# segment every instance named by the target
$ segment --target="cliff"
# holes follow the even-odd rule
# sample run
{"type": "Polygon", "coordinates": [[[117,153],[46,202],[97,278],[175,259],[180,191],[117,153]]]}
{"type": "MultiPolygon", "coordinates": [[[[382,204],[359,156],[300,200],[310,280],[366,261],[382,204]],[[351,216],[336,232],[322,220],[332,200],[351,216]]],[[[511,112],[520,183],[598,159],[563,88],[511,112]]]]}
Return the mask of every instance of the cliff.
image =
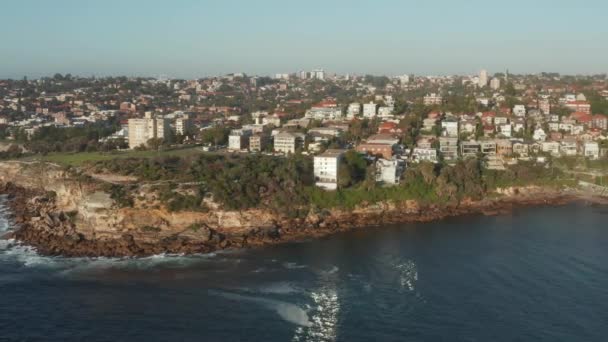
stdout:
{"type": "Polygon", "coordinates": [[[403,203],[379,203],[363,206],[352,211],[334,210],[323,210],[311,211],[306,218],[292,219],[265,210],[227,211],[212,203],[208,212],[171,212],[160,205],[146,185],[136,186],[137,199],[133,207],[121,209],[112,198],[106,187],[107,178],[100,177],[92,178],[58,166],[46,163],[0,162],[0,192],[8,194],[18,228],[9,236],[36,247],[42,254],[74,256],[139,256],[163,253],[204,253],[219,249],[254,246],[321,236],[354,228],[406,222],[422,222],[458,215],[479,213],[494,214],[508,210],[517,205],[544,204],[560,204],[572,199],[561,192],[533,187],[522,189],[505,189],[496,200],[468,201],[450,207],[422,206],[414,200],[403,203]]]}

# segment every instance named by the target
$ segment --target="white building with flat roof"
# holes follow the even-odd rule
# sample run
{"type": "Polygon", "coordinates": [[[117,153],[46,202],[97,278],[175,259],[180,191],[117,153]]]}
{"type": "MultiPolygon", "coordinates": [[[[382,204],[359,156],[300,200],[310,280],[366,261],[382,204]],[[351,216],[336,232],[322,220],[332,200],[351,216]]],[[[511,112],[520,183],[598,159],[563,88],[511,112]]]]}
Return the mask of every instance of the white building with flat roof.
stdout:
{"type": "Polygon", "coordinates": [[[326,190],[336,190],[338,187],[338,172],[341,160],[345,152],[344,150],[330,149],[322,154],[314,157],[314,169],[315,185],[326,190]]]}
{"type": "Polygon", "coordinates": [[[363,105],[363,116],[367,118],[372,118],[376,116],[377,114],[377,109],[378,105],[373,102],[371,102],[363,105]]]}
{"type": "Polygon", "coordinates": [[[349,104],[347,111],[347,118],[350,119],[351,119],[361,114],[361,104],[356,102],[354,103],[349,104]]]}
{"type": "Polygon", "coordinates": [[[232,151],[238,151],[248,148],[249,138],[252,134],[252,131],[249,129],[233,129],[229,136],[228,149],[232,151]]]}
{"type": "Polygon", "coordinates": [[[402,160],[394,159],[390,160],[384,159],[379,159],[376,163],[376,181],[379,182],[390,185],[395,185],[400,183],[401,176],[405,170],[405,162],[402,160]]]}
{"type": "Polygon", "coordinates": [[[134,118],[128,120],[129,144],[129,148],[133,149],[140,146],[146,146],[150,139],[165,139],[168,137],[170,129],[170,124],[168,119],[160,116],[155,116],[150,112],[146,112],[144,118],[134,118]]]}

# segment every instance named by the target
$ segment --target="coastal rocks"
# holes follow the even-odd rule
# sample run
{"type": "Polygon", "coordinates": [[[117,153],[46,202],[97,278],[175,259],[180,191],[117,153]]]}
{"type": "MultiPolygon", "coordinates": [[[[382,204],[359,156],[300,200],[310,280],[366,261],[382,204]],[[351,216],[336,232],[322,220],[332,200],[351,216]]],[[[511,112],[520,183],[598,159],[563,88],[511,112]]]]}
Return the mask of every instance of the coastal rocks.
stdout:
{"type": "MultiPolygon", "coordinates": [[[[120,208],[102,188],[89,183],[81,183],[53,165],[36,181],[24,176],[35,177],[28,165],[25,172],[17,172],[20,164],[0,162],[0,179],[12,179],[16,181],[0,183],[0,192],[8,195],[13,215],[12,220],[19,228],[9,236],[35,247],[43,254],[71,256],[144,256],[162,253],[188,254],[209,252],[226,248],[253,247],[320,237],[338,232],[390,224],[433,221],[452,216],[473,214],[496,215],[508,212],[519,206],[538,205],[559,205],[573,199],[559,192],[537,187],[502,189],[497,196],[478,201],[470,199],[448,205],[430,205],[412,200],[399,203],[384,202],[362,205],[353,210],[324,209],[314,208],[304,217],[293,218],[262,210],[227,211],[220,208],[217,204],[208,206],[211,210],[203,212],[171,212],[157,203],[143,203],[127,208],[120,208]]],[[[205,199],[211,204],[211,199],[205,199]]]]}

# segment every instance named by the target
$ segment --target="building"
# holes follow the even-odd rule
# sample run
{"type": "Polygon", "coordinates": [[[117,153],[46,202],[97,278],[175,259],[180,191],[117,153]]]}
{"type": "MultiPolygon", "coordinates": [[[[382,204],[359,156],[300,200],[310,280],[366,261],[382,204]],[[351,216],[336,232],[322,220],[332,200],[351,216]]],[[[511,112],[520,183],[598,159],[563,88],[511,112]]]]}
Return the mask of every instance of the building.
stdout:
{"type": "Polygon", "coordinates": [[[442,134],[443,136],[454,137],[458,137],[459,131],[459,124],[458,120],[454,119],[446,119],[441,122],[442,130],[442,134]]]}
{"type": "Polygon", "coordinates": [[[496,78],[492,78],[490,82],[490,88],[493,90],[499,90],[501,86],[501,80],[499,78],[495,77],[496,78]]]}
{"type": "Polygon", "coordinates": [[[568,101],[565,105],[567,108],[574,112],[582,112],[588,114],[592,113],[591,112],[591,104],[585,101],[568,101]]]}
{"type": "Polygon", "coordinates": [[[399,143],[399,139],[392,134],[388,134],[382,133],[384,134],[377,134],[370,136],[367,140],[368,143],[381,144],[387,144],[391,146],[393,146],[399,143]]]}
{"type": "Polygon", "coordinates": [[[402,175],[405,170],[405,162],[402,160],[395,160],[379,159],[376,163],[376,181],[381,182],[385,184],[394,185],[399,184],[402,175]]]}
{"type": "Polygon", "coordinates": [[[170,129],[169,121],[163,117],[155,116],[150,112],[146,112],[144,118],[134,118],[128,120],[129,144],[129,148],[132,149],[142,146],[146,146],[150,139],[167,139],[170,129]]]}
{"type": "Polygon", "coordinates": [[[352,119],[360,115],[361,113],[361,107],[360,103],[355,103],[357,102],[349,104],[347,111],[347,117],[348,119],[352,119]]]}
{"type": "Polygon", "coordinates": [[[253,152],[259,152],[265,150],[268,144],[269,139],[268,136],[261,134],[256,134],[249,137],[249,150],[253,152]]]}
{"type": "Polygon", "coordinates": [[[382,106],[378,108],[378,116],[381,118],[391,118],[393,117],[394,107],[392,106],[382,106]]]}
{"type": "Polygon", "coordinates": [[[452,137],[439,137],[440,147],[440,152],[446,160],[454,160],[458,158],[458,138],[452,137]]]}
{"type": "Polygon", "coordinates": [[[547,98],[540,98],[538,102],[538,106],[541,111],[544,115],[549,115],[551,111],[551,104],[549,99],[547,98]]]}
{"type": "Polygon", "coordinates": [[[478,83],[479,87],[487,87],[489,78],[487,70],[481,70],[479,76],[479,78],[478,83]]]}
{"type": "Polygon", "coordinates": [[[506,139],[496,140],[496,154],[500,156],[511,156],[513,153],[513,145],[511,141],[506,139]]]}
{"type": "Polygon", "coordinates": [[[305,118],[317,120],[336,120],[342,118],[342,109],[336,107],[324,106],[315,106],[308,110],[305,114],[305,118]]]}
{"type": "Polygon", "coordinates": [[[369,154],[375,156],[381,155],[384,159],[391,159],[393,155],[393,145],[389,144],[381,143],[360,143],[356,148],[357,152],[369,154]]]}
{"type": "Polygon", "coordinates": [[[192,132],[192,131],[194,127],[192,119],[187,115],[183,115],[181,116],[176,118],[175,121],[175,127],[176,135],[186,135],[192,132]]]}
{"type": "Polygon", "coordinates": [[[518,104],[520,105],[514,105],[512,114],[518,117],[525,117],[526,115],[526,109],[525,105],[524,105],[518,104]]]}
{"type": "Polygon", "coordinates": [[[521,157],[528,157],[529,151],[529,145],[524,143],[518,142],[517,142],[512,145],[513,153],[518,155],[521,157]]]}
{"type": "Polygon", "coordinates": [[[424,95],[423,101],[424,105],[428,106],[437,105],[441,105],[443,102],[443,98],[441,95],[434,93],[432,93],[425,96],[424,95]]]}
{"type": "Polygon", "coordinates": [[[483,141],[480,143],[481,153],[484,155],[491,156],[496,155],[497,149],[497,144],[494,140],[491,140],[487,141],[483,141]]]}
{"type": "Polygon", "coordinates": [[[608,130],[608,116],[597,114],[593,116],[592,122],[592,126],[599,129],[604,130],[608,130]]]}
{"type": "Polygon", "coordinates": [[[338,186],[338,172],[341,160],[345,152],[344,150],[333,150],[331,149],[326,151],[322,154],[314,157],[314,169],[315,185],[328,190],[336,190],[338,186]]]}
{"type": "Polygon", "coordinates": [[[560,151],[561,155],[566,156],[576,156],[578,153],[578,145],[576,140],[572,139],[566,139],[561,141],[560,146],[560,151]]]}
{"type": "Polygon", "coordinates": [[[243,150],[247,148],[249,144],[249,138],[252,134],[252,131],[248,129],[235,129],[230,132],[229,139],[228,149],[232,151],[239,151],[243,150]]]}
{"type": "Polygon", "coordinates": [[[542,152],[550,153],[551,155],[555,156],[559,156],[560,154],[560,143],[558,142],[553,141],[549,141],[547,142],[542,142],[541,144],[541,148],[542,152]]]}
{"type": "Polygon", "coordinates": [[[311,72],[311,78],[314,78],[320,80],[324,80],[325,78],[325,71],[322,69],[316,69],[311,72]]]}
{"type": "Polygon", "coordinates": [[[376,116],[377,114],[377,104],[371,102],[363,105],[363,116],[367,118],[372,118],[376,116]]]}
{"type": "Polygon", "coordinates": [[[262,125],[271,125],[275,127],[280,127],[281,125],[281,120],[279,116],[277,115],[270,115],[268,116],[264,116],[262,119],[262,125]]]}
{"type": "Polygon", "coordinates": [[[281,132],[274,136],[274,151],[284,153],[286,154],[291,153],[295,153],[297,148],[304,146],[305,135],[303,133],[281,132]]]}
{"type": "Polygon", "coordinates": [[[435,163],[438,161],[437,150],[431,147],[425,148],[418,147],[413,149],[412,156],[412,161],[415,162],[419,162],[426,161],[430,162],[435,163]]]}
{"type": "Polygon", "coordinates": [[[481,151],[481,145],[479,142],[475,141],[462,141],[460,145],[460,151],[461,155],[463,158],[472,157],[476,157],[481,151]]]}
{"type": "Polygon", "coordinates": [[[533,139],[536,141],[545,141],[547,137],[546,133],[545,132],[542,128],[538,127],[540,128],[536,128],[533,135],[533,139]]]}
{"type": "Polygon", "coordinates": [[[584,145],[584,153],[585,157],[595,160],[599,158],[600,154],[599,144],[596,142],[586,142],[584,145]]]}
{"type": "Polygon", "coordinates": [[[512,135],[513,128],[511,124],[509,123],[504,123],[506,124],[501,124],[496,126],[497,130],[497,133],[503,137],[510,138],[512,135]]]}

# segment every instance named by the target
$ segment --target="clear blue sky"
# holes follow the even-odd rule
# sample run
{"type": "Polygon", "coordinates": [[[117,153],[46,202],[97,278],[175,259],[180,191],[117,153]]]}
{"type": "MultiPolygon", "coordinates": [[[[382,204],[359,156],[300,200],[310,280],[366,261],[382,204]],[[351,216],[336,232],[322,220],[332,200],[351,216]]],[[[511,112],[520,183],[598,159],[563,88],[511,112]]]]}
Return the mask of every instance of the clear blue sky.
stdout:
{"type": "Polygon", "coordinates": [[[507,68],[516,73],[551,71],[566,73],[596,73],[608,71],[608,0],[513,0],[509,1],[477,0],[379,0],[371,1],[343,0],[13,0],[0,0],[0,78],[38,77],[58,72],[82,75],[160,75],[190,78],[241,71],[252,74],[268,74],[324,67],[328,72],[391,74],[411,73],[424,74],[476,73],[482,67],[496,73],[507,68]]]}

